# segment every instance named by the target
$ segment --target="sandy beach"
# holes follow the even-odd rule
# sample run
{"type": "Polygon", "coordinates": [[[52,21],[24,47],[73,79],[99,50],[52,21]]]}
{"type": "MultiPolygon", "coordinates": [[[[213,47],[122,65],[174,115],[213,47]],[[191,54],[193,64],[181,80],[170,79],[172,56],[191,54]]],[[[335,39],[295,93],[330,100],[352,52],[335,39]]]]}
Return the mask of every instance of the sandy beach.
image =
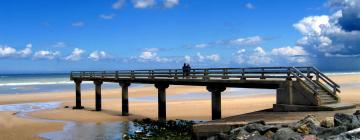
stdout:
{"type": "MultiPolygon", "coordinates": [[[[81,122],[105,122],[124,121],[149,117],[150,118],[157,119],[157,102],[141,101],[130,101],[130,116],[126,117],[121,116],[121,89],[113,89],[111,90],[103,89],[102,93],[103,101],[103,111],[99,112],[93,111],[95,107],[94,95],[94,91],[82,91],[83,106],[86,108],[82,110],[74,110],[70,108],[74,105],[74,91],[57,93],[41,93],[12,95],[8,94],[4,95],[0,95],[0,104],[12,104],[38,102],[51,102],[56,101],[61,103],[60,107],[54,109],[29,113],[28,115],[34,118],[48,119],[53,120],[61,120],[81,122]]],[[[8,139],[40,139],[38,136],[39,133],[58,130],[62,130],[64,123],[56,122],[47,122],[26,118],[19,117],[15,112],[8,112],[4,111],[0,113],[0,132],[1,138],[8,139]]],[[[265,94],[263,95],[257,95],[234,98],[222,97],[222,118],[249,113],[271,108],[276,99],[274,94],[265,94]]],[[[211,102],[207,99],[197,99],[195,100],[186,100],[182,101],[176,100],[167,102],[167,119],[207,120],[211,120],[211,102]]],[[[329,77],[341,85],[341,92],[339,95],[344,103],[360,103],[360,75],[338,75],[329,77]]],[[[167,91],[167,96],[189,93],[200,94],[206,94],[211,95],[206,91],[205,87],[181,86],[170,86],[167,91]]],[[[157,90],[152,86],[147,86],[129,89],[129,98],[156,96],[157,90]]],[[[283,113],[271,121],[289,119],[287,120],[301,118],[310,112],[298,112],[295,117],[287,117],[287,114],[294,115],[290,113],[283,113]]]]}

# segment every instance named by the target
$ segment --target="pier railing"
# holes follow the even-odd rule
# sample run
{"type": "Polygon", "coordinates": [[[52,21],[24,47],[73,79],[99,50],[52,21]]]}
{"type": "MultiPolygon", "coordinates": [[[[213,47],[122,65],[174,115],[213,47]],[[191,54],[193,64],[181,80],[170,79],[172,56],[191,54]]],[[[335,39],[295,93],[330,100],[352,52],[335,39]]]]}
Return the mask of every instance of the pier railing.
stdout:
{"type": "Polygon", "coordinates": [[[101,79],[124,80],[147,79],[151,80],[161,79],[184,80],[189,79],[206,81],[213,80],[240,80],[263,79],[290,79],[294,78],[301,82],[311,90],[312,90],[314,94],[318,94],[317,90],[321,88],[321,87],[325,89],[330,93],[334,95],[339,91],[340,86],[333,81],[314,67],[254,67],[250,68],[217,68],[195,69],[191,69],[188,73],[181,69],[165,69],[143,70],[129,70],[107,71],[72,71],[70,77],[72,80],[77,79],[101,79]]]}

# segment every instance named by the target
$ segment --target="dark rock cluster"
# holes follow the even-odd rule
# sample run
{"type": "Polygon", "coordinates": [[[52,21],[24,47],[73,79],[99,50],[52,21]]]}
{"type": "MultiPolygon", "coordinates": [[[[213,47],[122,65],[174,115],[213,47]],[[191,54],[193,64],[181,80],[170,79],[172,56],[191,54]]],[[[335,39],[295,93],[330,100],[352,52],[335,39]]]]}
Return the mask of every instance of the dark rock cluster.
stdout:
{"type": "Polygon", "coordinates": [[[286,124],[267,124],[263,121],[252,122],[240,127],[233,129],[229,132],[225,132],[206,138],[209,140],[318,140],[316,139],[325,140],[353,140],[360,139],[360,109],[352,115],[341,113],[337,113],[332,117],[328,117],[321,121],[320,121],[313,115],[308,115],[304,118],[294,123],[286,124]]]}

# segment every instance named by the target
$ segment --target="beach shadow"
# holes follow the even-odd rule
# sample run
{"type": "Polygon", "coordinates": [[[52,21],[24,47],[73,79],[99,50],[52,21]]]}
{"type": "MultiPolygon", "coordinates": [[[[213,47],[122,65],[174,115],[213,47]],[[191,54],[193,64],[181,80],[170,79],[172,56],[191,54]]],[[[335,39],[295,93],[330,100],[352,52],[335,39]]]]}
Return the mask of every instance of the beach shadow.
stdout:
{"type": "Polygon", "coordinates": [[[106,109],[102,109],[101,111],[97,111],[96,109],[88,107],[84,107],[83,111],[84,110],[93,112],[97,112],[106,114],[112,116],[116,116],[124,118],[129,121],[137,119],[139,119],[150,118],[145,116],[144,116],[136,114],[129,113],[129,115],[127,116],[123,116],[121,111],[112,110],[106,109]]]}
{"type": "Polygon", "coordinates": [[[272,108],[256,111],[238,115],[226,117],[222,118],[224,119],[212,121],[213,122],[252,122],[262,120],[269,123],[281,123],[294,122],[299,120],[310,114],[316,115],[319,119],[323,119],[326,117],[332,116],[336,113],[344,113],[351,114],[355,112],[355,111],[359,109],[359,107],[356,108],[332,111],[311,111],[291,112],[276,112],[272,110],[272,108]]]}

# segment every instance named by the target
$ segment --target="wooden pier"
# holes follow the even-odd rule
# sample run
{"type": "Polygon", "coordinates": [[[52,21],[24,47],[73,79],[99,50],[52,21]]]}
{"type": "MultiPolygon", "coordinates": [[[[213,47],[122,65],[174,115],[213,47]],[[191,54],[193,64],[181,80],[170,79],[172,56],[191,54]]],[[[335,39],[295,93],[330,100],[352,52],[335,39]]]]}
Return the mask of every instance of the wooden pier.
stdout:
{"type": "Polygon", "coordinates": [[[129,113],[128,88],[131,83],[148,84],[154,84],[158,91],[158,120],[166,120],[166,89],[171,85],[206,86],[206,89],[211,93],[212,115],[213,120],[221,118],[221,94],[227,87],[248,88],[277,89],[276,102],[273,107],[274,111],[292,111],[315,110],[332,110],[338,108],[333,106],[341,100],[337,95],[340,91],[340,86],[333,81],[314,67],[255,67],[253,68],[220,68],[198,69],[192,69],[186,77],[182,69],[168,69],[146,70],[130,70],[108,71],[75,71],[71,72],[70,79],[74,81],[76,86],[76,105],[73,109],[82,109],[81,102],[81,81],[93,81],[95,85],[95,91],[96,99],[95,107],[97,111],[101,111],[101,85],[106,82],[118,83],[122,89],[122,115],[127,116],[129,113]]]}

